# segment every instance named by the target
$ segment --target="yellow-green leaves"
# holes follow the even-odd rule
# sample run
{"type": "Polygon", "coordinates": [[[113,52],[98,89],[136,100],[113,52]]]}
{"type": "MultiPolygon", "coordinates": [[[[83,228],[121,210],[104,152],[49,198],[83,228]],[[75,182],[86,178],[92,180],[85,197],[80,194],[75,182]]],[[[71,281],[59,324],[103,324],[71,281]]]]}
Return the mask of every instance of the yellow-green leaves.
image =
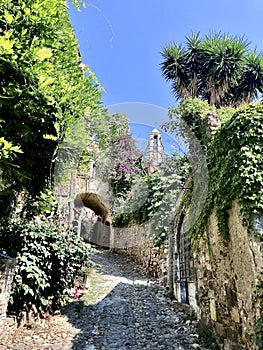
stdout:
{"type": "Polygon", "coordinates": [[[13,146],[13,144],[12,143],[7,141],[4,137],[0,137],[0,161],[4,160],[2,159],[7,159],[14,155],[14,153],[23,153],[19,146],[13,146]]]}
{"type": "Polygon", "coordinates": [[[13,16],[6,10],[5,9],[4,14],[5,18],[7,23],[10,24],[11,24],[13,20],[13,16]]]}
{"type": "Polygon", "coordinates": [[[31,11],[30,12],[30,8],[25,8],[25,13],[26,15],[30,15],[31,11]]]}
{"type": "Polygon", "coordinates": [[[55,79],[51,77],[41,76],[39,78],[39,86],[40,88],[44,88],[47,87],[47,86],[52,84],[55,80],[55,79]]]}
{"type": "Polygon", "coordinates": [[[47,59],[51,58],[52,54],[52,50],[51,49],[46,47],[41,47],[43,48],[38,48],[34,49],[34,55],[41,61],[45,61],[43,60],[47,59]]]}
{"type": "MultiPolygon", "coordinates": [[[[58,145],[70,131],[76,122],[80,120],[87,113],[93,114],[95,110],[100,109],[100,92],[96,77],[89,72],[84,73],[80,68],[81,60],[79,56],[77,42],[71,25],[65,0],[1,0],[0,13],[0,117],[4,123],[0,127],[0,135],[6,140],[12,142],[12,146],[5,143],[0,152],[1,161],[0,182],[5,185],[0,186],[0,202],[5,203],[6,209],[4,215],[9,216],[18,191],[35,195],[44,189],[52,183],[52,164],[58,145]],[[6,198],[8,192],[9,207],[6,198]],[[24,153],[18,153],[20,148],[24,153]],[[14,145],[21,147],[16,149],[14,145]]],[[[0,211],[0,221],[4,212],[0,211]]]]}
{"type": "Polygon", "coordinates": [[[49,140],[57,141],[58,138],[56,136],[52,135],[45,134],[44,136],[43,134],[43,138],[49,140]]]}
{"type": "Polygon", "coordinates": [[[9,31],[4,34],[5,35],[0,36],[0,55],[3,54],[12,54],[14,50],[13,49],[14,43],[15,41],[11,39],[12,33],[12,31],[9,31]]]}

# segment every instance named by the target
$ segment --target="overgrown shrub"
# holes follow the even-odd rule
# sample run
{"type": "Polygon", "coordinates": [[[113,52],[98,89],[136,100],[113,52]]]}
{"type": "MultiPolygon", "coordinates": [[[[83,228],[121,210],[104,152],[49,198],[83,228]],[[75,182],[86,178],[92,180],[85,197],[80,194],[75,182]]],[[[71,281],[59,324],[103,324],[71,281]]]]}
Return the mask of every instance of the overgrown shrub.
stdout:
{"type": "Polygon", "coordinates": [[[65,225],[62,222],[47,220],[15,223],[5,228],[1,228],[0,235],[0,246],[5,250],[7,254],[16,257],[17,261],[16,273],[14,279],[9,305],[9,311],[16,312],[20,310],[25,306],[35,305],[39,313],[50,312],[63,305],[72,293],[72,288],[74,285],[74,278],[79,274],[84,267],[91,266],[91,256],[93,249],[65,225]]]}

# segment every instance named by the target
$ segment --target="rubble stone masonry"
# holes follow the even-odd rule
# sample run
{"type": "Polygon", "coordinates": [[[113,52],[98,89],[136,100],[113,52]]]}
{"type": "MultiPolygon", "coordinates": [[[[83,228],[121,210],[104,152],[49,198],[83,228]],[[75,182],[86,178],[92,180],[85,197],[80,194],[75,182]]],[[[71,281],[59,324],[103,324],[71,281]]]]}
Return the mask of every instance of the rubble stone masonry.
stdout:
{"type": "Polygon", "coordinates": [[[0,257],[0,325],[5,317],[10,294],[11,286],[12,283],[15,270],[15,259],[6,257],[0,257]]]}
{"type": "Polygon", "coordinates": [[[228,244],[224,245],[221,240],[218,231],[217,220],[214,212],[211,216],[207,228],[206,236],[195,253],[195,265],[197,277],[197,293],[196,291],[197,303],[201,312],[201,316],[205,324],[211,325],[219,340],[219,342],[224,350],[256,349],[254,342],[254,328],[257,315],[259,311],[254,301],[256,286],[262,270],[262,244],[261,239],[249,234],[242,224],[237,203],[233,203],[231,210],[229,212],[229,232],[230,240],[228,244]]]}

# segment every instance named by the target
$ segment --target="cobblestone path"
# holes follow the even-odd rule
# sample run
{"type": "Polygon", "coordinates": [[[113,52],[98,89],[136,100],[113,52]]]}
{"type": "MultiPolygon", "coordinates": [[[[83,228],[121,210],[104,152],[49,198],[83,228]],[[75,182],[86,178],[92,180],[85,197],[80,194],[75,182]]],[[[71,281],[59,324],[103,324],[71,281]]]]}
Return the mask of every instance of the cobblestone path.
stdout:
{"type": "Polygon", "coordinates": [[[0,349],[7,350],[30,350],[45,349],[56,350],[60,349],[67,350],[71,349],[92,350],[142,350],[146,349],[157,350],[167,350],[171,349],[184,350],[196,349],[207,350],[199,345],[199,339],[191,320],[187,320],[187,313],[164,297],[164,288],[155,280],[149,280],[143,272],[133,263],[125,257],[103,250],[93,258],[98,265],[90,274],[88,293],[82,296],[79,301],[73,302],[64,309],[61,315],[53,316],[41,326],[36,327],[36,329],[16,330],[10,331],[5,337],[5,332],[0,335],[0,349]]]}

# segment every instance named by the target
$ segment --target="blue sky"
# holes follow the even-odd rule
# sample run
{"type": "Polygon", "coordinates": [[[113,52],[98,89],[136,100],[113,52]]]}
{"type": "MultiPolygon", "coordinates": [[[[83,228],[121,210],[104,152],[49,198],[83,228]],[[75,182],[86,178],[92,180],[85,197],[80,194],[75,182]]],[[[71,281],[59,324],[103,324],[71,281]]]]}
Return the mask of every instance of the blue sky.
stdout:
{"type": "MultiPolygon", "coordinates": [[[[210,31],[221,31],[236,35],[245,36],[251,43],[252,48],[257,47],[260,52],[263,48],[262,22],[263,16],[263,0],[222,0],[218,1],[208,0],[131,0],[91,0],[87,7],[78,11],[71,6],[69,10],[72,24],[75,30],[75,34],[79,41],[80,51],[83,58],[83,62],[89,65],[106,91],[103,95],[103,101],[106,106],[134,103],[152,104],[158,108],[166,109],[176,103],[171,93],[169,84],[164,81],[160,72],[159,65],[162,59],[160,53],[163,46],[169,42],[184,43],[184,37],[192,31],[198,31],[202,34],[206,34],[210,31]]],[[[152,118],[152,125],[156,127],[161,118],[152,118]]],[[[149,124],[143,117],[139,122],[149,124]]]]}
{"type": "Polygon", "coordinates": [[[199,31],[203,34],[213,31],[221,31],[244,36],[252,43],[252,47],[257,46],[259,50],[263,50],[263,0],[222,0],[218,1],[208,0],[131,0],[91,0],[91,4],[79,12],[71,7],[70,12],[71,19],[76,35],[79,40],[80,50],[84,63],[88,63],[107,92],[103,96],[103,100],[106,105],[128,102],[138,102],[149,103],[166,108],[175,103],[171,94],[169,85],[163,81],[159,68],[161,57],[160,52],[165,43],[175,41],[179,43],[184,43],[184,37],[192,31],[199,31]]]}

